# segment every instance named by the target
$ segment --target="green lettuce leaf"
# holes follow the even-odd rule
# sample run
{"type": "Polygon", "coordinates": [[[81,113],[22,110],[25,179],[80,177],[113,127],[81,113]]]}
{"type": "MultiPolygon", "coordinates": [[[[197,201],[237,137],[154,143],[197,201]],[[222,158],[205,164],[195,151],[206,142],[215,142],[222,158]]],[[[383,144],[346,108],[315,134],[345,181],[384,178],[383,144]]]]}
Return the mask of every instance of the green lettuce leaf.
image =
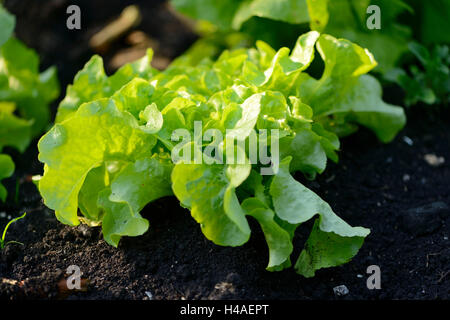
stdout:
{"type": "Polygon", "coordinates": [[[120,163],[116,161],[109,162],[106,162],[100,166],[92,169],[87,174],[83,184],[78,194],[78,206],[83,217],[79,217],[79,220],[89,225],[98,225],[102,220],[103,210],[98,204],[98,200],[100,192],[109,187],[111,180],[121,167],[120,163]]]}
{"type": "Polygon", "coordinates": [[[31,138],[31,129],[33,121],[31,120],[25,120],[18,117],[14,115],[15,106],[13,103],[5,102],[0,102],[0,151],[6,146],[13,147],[22,152],[26,149],[30,142],[31,138]]]}
{"type": "Polygon", "coordinates": [[[4,45],[0,47],[0,74],[0,101],[15,103],[19,115],[27,120],[33,120],[31,131],[31,136],[33,137],[41,133],[48,123],[50,118],[49,105],[59,94],[59,84],[57,78],[56,69],[53,67],[39,74],[39,60],[37,55],[33,50],[29,49],[18,40],[14,38],[10,38],[4,45]]]}
{"type": "Polygon", "coordinates": [[[317,80],[306,74],[302,74],[297,81],[296,95],[300,97],[303,102],[311,106],[314,112],[314,118],[318,121],[323,123],[325,127],[338,133],[347,131],[341,129],[341,124],[357,123],[367,127],[373,131],[382,142],[390,142],[406,123],[406,118],[402,108],[384,103],[381,97],[382,93],[381,86],[375,78],[365,74],[376,66],[376,62],[370,52],[346,40],[334,38],[328,35],[322,35],[317,44],[318,51],[325,63],[325,69],[321,78],[317,80]]]}
{"type": "Polygon", "coordinates": [[[108,199],[111,195],[111,190],[106,189],[98,194],[98,205],[105,211],[102,223],[102,231],[106,242],[115,247],[117,247],[121,237],[125,235],[130,236],[137,236],[141,235],[147,231],[149,226],[148,220],[142,218],[140,214],[136,212],[134,212],[130,205],[126,202],[113,202],[108,199]]]}
{"type": "Polygon", "coordinates": [[[82,70],[78,72],[74,79],[73,84],[68,86],[65,98],[61,101],[56,118],[56,122],[61,122],[69,117],[79,108],[81,104],[103,98],[109,98],[118,90],[123,86],[135,78],[141,78],[148,79],[153,75],[157,73],[156,69],[152,68],[150,64],[153,56],[153,51],[148,49],[146,56],[132,63],[127,64],[123,66],[113,75],[108,77],[105,72],[101,56],[94,55],[86,64],[82,70]]]}
{"type": "Polygon", "coordinates": [[[373,53],[379,64],[375,70],[384,73],[393,68],[396,64],[402,54],[406,51],[408,42],[411,36],[411,30],[407,27],[398,23],[397,18],[400,13],[411,11],[410,7],[400,0],[337,0],[317,0],[322,8],[326,7],[328,10],[322,10],[322,15],[317,12],[316,19],[320,22],[318,27],[311,21],[311,29],[321,31],[337,37],[347,39],[367,48],[373,53]],[[380,19],[381,29],[377,29],[371,30],[366,27],[366,20],[370,17],[366,12],[369,5],[377,5],[380,9],[380,19]],[[321,27],[325,24],[325,28],[321,27]]]}
{"type": "Polygon", "coordinates": [[[301,171],[308,174],[312,177],[317,173],[322,173],[325,169],[327,162],[327,155],[321,143],[321,139],[324,139],[311,130],[306,128],[297,131],[295,137],[288,137],[280,141],[281,157],[292,156],[293,160],[291,164],[291,171],[301,171]]]}
{"type": "MultiPolygon", "coordinates": [[[[12,160],[9,156],[4,154],[0,154],[0,181],[1,183],[1,180],[10,177],[14,172],[15,168],[14,164],[12,160]]],[[[5,187],[0,183],[0,199],[3,202],[5,202],[7,195],[7,191],[5,187]]]]}
{"type": "Polygon", "coordinates": [[[334,213],[329,205],[313,192],[305,187],[293,178],[289,171],[289,164],[292,158],[288,157],[281,162],[279,173],[275,175],[270,185],[270,191],[276,215],[281,219],[292,225],[297,225],[309,220],[318,214],[319,217],[295,266],[297,272],[306,277],[310,277],[314,276],[315,270],[326,267],[336,266],[349,261],[358,251],[362,244],[365,237],[369,234],[370,230],[360,227],[352,227],[340,218],[334,213]]]}
{"type": "Polygon", "coordinates": [[[41,138],[38,145],[40,153],[39,158],[45,165],[44,175],[39,184],[41,193],[47,206],[55,210],[57,218],[64,223],[72,225],[79,224],[77,213],[79,192],[87,175],[91,170],[101,166],[108,161],[116,161],[133,162],[140,158],[151,157],[152,149],[156,142],[156,138],[140,129],[137,121],[131,114],[119,111],[112,100],[103,99],[95,102],[87,103],[81,106],[77,112],[67,120],[55,125],[48,133],[41,138]]]}
{"type": "Polygon", "coordinates": [[[308,6],[306,0],[241,0],[237,1],[213,0],[196,0],[192,1],[182,0],[171,0],[174,7],[180,12],[195,19],[206,20],[212,23],[222,30],[230,30],[232,29],[239,30],[243,24],[253,17],[257,17],[286,22],[292,24],[301,24],[309,22],[308,6]]]}
{"type": "Polygon", "coordinates": [[[301,24],[309,22],[308,6],[305,0],[280,0],[276,1],[270,0],[244,0],[238,8],[232,21],[232,27],[238,31],[244,23],[252,17],[257,16],[255,17],[267,18],[273,20],[277,20],[293,24],[301,24]]]}
{"type": "Polygon", "coordinates": [[[229,29],[232,23],[235,14],[240,5],[241,1],[214,0],[201,0],[197,1],[183,0],[172,0],[171,2],[178,11],[196,19],[208,20],[208,21],[212,22],[221,29],[229,29]]]}
{"type": "Polygon", "coordinates": [[[238,246],[247,242],[250,236],[250,229],[243,210],[235,194],[235,189],[247,178],[250,173],[251,165],[219,165],[195,164],[179,162],[175,165],[172,175],[173,191],[183,206],[190,208],[193,218],[201,225],[202,231],[207,238],[217,244],[227,246],[238,246]]]}
{"type": "Polygon", "coordinates": [[[102,222],[102,229],[106,241],[117,248],[121,236],[137,236],[142,234],[147,231],[149,225],[148,220],[142,218],[139,212],[143,209],[145,205],[152,201],[165,196],[172,195],[170,176],[173,165],[169,159],[164,160],[157,157],[138,160],[134,163],[128,163],[124,167],[115,177],[112,181],[109,187],[100,192],[98,199],[98,204],[100,208],[104,209],[104,216],[102,222]]]}
{"type": "Polygon", "coordinates": [[[274,211],[269,208],[260,200],[256,198],[248,198],[243,201],[242,206],[246,212],[246,214],[256,219],[260,225],[265,237],[269,250],[269,262],[267,268],[270,271],[279,271],[287,267],[291,266],[290,256],[293,250],[292,239],[288,231],[284,229],[277,221],[274,211]]]}

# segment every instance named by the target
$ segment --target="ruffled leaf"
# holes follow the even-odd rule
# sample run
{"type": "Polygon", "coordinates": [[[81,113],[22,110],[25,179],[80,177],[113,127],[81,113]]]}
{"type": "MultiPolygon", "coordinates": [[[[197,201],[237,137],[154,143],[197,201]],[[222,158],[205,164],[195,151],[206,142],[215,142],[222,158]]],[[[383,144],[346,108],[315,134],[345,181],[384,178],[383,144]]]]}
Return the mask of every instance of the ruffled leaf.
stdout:
{"type": "Polygon", "coordinates": [[[260,225],[265,237],[269,250],[269,262],[267,268],[270,271],[278,271],[290,266],[291,265],[290,258],[293,249],[292,240],[289,232],[282,228],[276,221],[274,212],[257,198],[248,198],[242,202],[242,206],[248,215],[256,219],[260,225]]]}
{"type": "Polygon", "coordinates": [[[149,224],[147,220],[141,217],[139,213],[147,203],[162,197],[167,196],[172,194],[170,183],[170,174],[173,166],[170,161],[152,157],[154,158],[138,160],[134,163],[127,164],[115,177],[112,181],[110,187],[101,192],[98,197],[98,205],[105,211],[102,223],[102,230],[106,241],[117,248],[121,236],[137,236],[143,234],[148,228],[149,224]]]}
{"type": "Polygon", "coordinates": [[[294,179],[289,172],[289,165],[291,161],[291,157],[287,157],[280,164],[279,174],[275,175],[270,185],[270,191],[276,215],[281,219],[292,225],[297,225],[309,220],[318,214],[320,218],[320,222],[317,229],[313,229],[304,251],[301,255],[299,260],[296,264],[296,268],[298,272],[306,277],[313,276],[315,270],[325,267],[336,266],[348,261],[355,255],[362,244],[364,239],[370,232],[368,229],[360,227],[352,227],[334,213],[329,205],[313,192],[294,179]],[[339,247],[339,253],[335,254],[336,247],[339,247]],[[309,259],[305,259],[305,255],[309,255],[309,259]],[[337,241],[339,245],[334,245],[337,241]]]}
{"type": "Polygon", "coordinates": [[[148,49],[146,56],[135,62],[122,66],[115,74],[110,77],[107,76],[104,70],[103,61],[100,56],[94,55],[86,64],[82,70],[78,72],[74,79],[73,84],[68,86],[65,98],[61,101],[56,118],[56,122],[61,122],[71,116],[83,103],[110,97],[123,86],[135,78],[149,78],[157,73],[150,65],[153,54],[152,50],[148,49]]]}
{"type": "Polygon", "coordinates": [[[231,166],[199,164],[187,164],[180,162],[175,167],[172,173],[172,180],[174,193],[183,205],[190,208],[192,216],[200,225],[205,236],[210,240],[219,245],[238,246],[248,241],[250,234],[250,229],[243,210],[235,194],[235,189],[246,179],[250,172],[250,165],[239,165],[231,166]],[[242,170],[232,170],[237,167],[242,170]]]}
{"type": "Polygon", "coordinates": [[[325,63],[325,69],[322,76],[318,81],[304,73],[297,81],[298,85],[296,92],[303,102],[311,106],[314,112],[314,118],[322,122],[326,128],[339,133],[341,124],[356,123],[363,125],[374,131],[378,138],[384,142],[389,142],[403,127],[406,121],[403,108],[385,103],[381,97],[381,86],[375,78],[365,74],[377,65],[374,58],[368,51],[346,40],[334,38],[323,34],[319,39],[317,46],[319,52],[325,63]]]}
{"type": "Polygon", "coordinates": [[[31,129],[33,121],[21,119],[14,115],[15,104],[11,103],[0,102],[0,151],[6,146],[13,147],[22,152],[26,149],[29,144],[32,137],[31,133],[31,129]]]}
{"type": "Polygon", "coordinates": [[[0,74],[0,101],[15,103],[19,115],[27,120],[33,120],[31,130],[31,136],[33,137],[40,134],[50,120],[49,104],[59,95],[59,84],[57,78],[56,70],[53,66],[42,73],[39,73],[39,60],[37,54],[32,50],[28,48],[18,40],[14,38],[10,38],[4,45],[0,47],[0,74]]]}
{"type": "Polygon", "coordinates": [[[79,223],[77,215],[78,201],[78,194],[88,173],[93,169],[103,165],[106,161],[124,161],[129,162],[152,154],[152,148],[156,142],[156,138],[146,133],[140,129],[136,119],[130,113],[123,113],[118,110],[112,101],[104,99],[82,105],[74,115],[65,121],[54,126],[39,142],[39,160],[45,163],[45,170],[44,175],[40,182],[40,191],[47,206],[55,210],[57,217],[61,222],[75,226],[79,223]]]}

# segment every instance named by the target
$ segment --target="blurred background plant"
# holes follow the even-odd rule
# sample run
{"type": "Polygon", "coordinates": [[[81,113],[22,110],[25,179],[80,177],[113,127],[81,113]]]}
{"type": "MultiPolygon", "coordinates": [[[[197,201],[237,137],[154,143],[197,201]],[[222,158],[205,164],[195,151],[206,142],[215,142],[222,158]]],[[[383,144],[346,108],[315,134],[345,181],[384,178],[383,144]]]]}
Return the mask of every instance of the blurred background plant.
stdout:
{"type": "Polygon", "coordinates": [[[257,39],[262,40],[277,48],[284,46],[290,47],[295,42],[297,34],[313,30],[348,39],[368,49],[373,53],[379,65],[373,70],[384,83],[394,82],[404,90],[404,102],[407,106],[421,102],[431,104],[446,103],[448,99],[448,44],[450,40],[450,0],[419,1],[415,0],[245,0],[231,2],[224,0],[172,0],[171,2],[176,10],[194,20],[192,24],[201,37],[185,55],[195,62],[204,58],[217,56],[223,50],[252,45],[257,39]],[[370,14],[367,9],[373,4],[380,8],[380,29],[369,30],[365,23],[370,14]],[[432,47],[431,52],[424,46],[432,47]],[[413,60],[411,53],[417,58],[413,60]]]}
{"type": "Polygon", "coordinates": [[[430,105],[435,104],[442,104],[447,106],[450,101],[450,54],[448,45],[434,45],[430,51],[424,46],[416,42],[409,43],[410,52],[415,56],[417,63],[409,66],[405,66],[405,69],[399,68],[395,68],[391,70],[386,74],[386,78],[400,85],[405,92],[405,97],[404,101],[406,106],[410,106],[422,102],[430,105]]]}
{"type": "MultiPolygon", "coordinates": [[[[6,11],[0,3],[0,152],[6,147],[13,148],[23,153],[29,145],[32,139],[38,136],[46,129],[50,119],[49,104],[59,96],[59,85],[55,68],[51,67],[43,72],[39,73],[39,58],[35,51],[26,47],[22,42],[13,36],[13,32],[15,24],[15,17],[6,11]]],[[[9,155],[0,154],[0,179],[11,177],[14,171],[14,164],[9,155]]],[[[7,195],[7,190],[0,183],[0,200],[5,202],[7,195]]]]}

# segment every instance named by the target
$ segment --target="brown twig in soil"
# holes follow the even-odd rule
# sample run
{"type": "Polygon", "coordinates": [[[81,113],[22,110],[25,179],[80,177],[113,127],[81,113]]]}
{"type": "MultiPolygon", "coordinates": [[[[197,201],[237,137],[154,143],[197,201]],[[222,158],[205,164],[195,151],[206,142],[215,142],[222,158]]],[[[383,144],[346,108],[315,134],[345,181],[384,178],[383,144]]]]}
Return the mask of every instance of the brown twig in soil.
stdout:
{"type": "Polygon", "coordinates": [[[97,33],[90,39],[89,44],[95,51],[101,53],[106,52],[110,44],[122,36],[130,30],[138,25],[141,21],[141,14],[139,9],[136,5],[132,5],[125,8],[119,18],[110,23],[97,33]]]}
{"type": "Polygon", "coordinates": [[[88,279],[82,278],[80,280],[80,289],[70,289],[68,288],[66,278],[65,280],[64,278],[59,281],[57,285],[58,287],[59,298],[63,299],[69,296],[71,293],[76,292],[87,292],[90,281],[88,279]]]}
{"type": "Polygon", "coordinates": [[[448,271],[444,273],[441,273],[441,277],[440,278],[437,282],[437,284],[440,284],[445,278],[449,273],[450,275],[450,271],[448,271]]]}
{"type": "MultiPolygon", "coordinates": [[[[16,297],[43,298],[48,298],[48,292],[42,287],[36,285],[35,279],[29,278],[20,281],[15,279],[1,278],[0,284],[5,287],[9,287],[16,297]]],[[[73,293],[80,292],[86,292],[90,283],[88,279],[80,278],[80,289],[68,289],[66,278],[62,278],[56,283],[57,279],[55,279],[53,286],[56,293],[53,297],[57,299],[65,299],[73,293]]]]}
{"type": "Polygon", "coordinates": [[[417,267],[409,271],[410,274],[420,269],[420,266],[417,267]]]}

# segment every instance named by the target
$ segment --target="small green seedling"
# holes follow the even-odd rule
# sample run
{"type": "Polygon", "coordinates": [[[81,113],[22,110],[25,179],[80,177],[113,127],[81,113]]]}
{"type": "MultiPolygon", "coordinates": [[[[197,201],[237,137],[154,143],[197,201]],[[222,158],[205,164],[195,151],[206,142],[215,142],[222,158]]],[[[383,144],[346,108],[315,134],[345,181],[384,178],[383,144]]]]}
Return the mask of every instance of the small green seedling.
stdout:
{"type": "Polygon", "coordinates": [[[11,241],[5,242],[5,239],[6,233],[10,225],[15,222],[19,220],[24,218],[26,215],[26,211],[22,216],[15,218],[8,222],[3,231],[2,238],[1,236],[0,243],[0,249],[2,249],[3,250],[5,246],[9,244],[14,244],[12,243],[23,245],[23,243],[15,241],[11,241]]]}

